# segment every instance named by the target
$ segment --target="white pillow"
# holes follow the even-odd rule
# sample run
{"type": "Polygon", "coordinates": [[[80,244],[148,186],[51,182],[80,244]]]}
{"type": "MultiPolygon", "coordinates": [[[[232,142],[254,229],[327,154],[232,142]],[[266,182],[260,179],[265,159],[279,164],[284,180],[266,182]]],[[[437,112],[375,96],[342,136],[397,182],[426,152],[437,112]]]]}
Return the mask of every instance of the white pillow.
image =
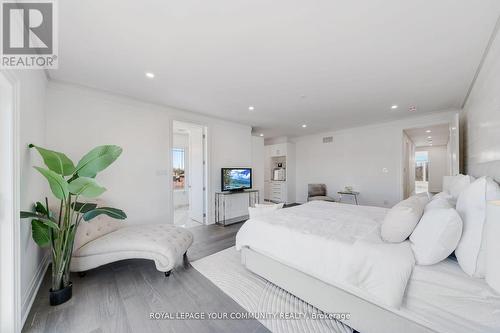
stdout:
{"type": "Polygon", "coordinates": [[[271,208],[271,207],[275,209],[275,210],[280,209],[284,207],[284,203],[276,203],[278,204],[269,203],[271,204],[267,203],[261,204],[257,203],[256,205],[255,203],[255,208],[271,208]]]}
{"type": "Polygon", "coordinates": [[[438,193],[433,196],[432,200],[440,199],[443,198],[449,201],[451,201],[453,200],[453,196],[448,192],[444,191],[438,193]]]}
{"type": "Polygon", "coordinates": [[[430,210],[437,209],[443,209],[454,208],[454,205],[447,199],[443,196],[435,198],[433,200],[426,205],[424,210],[424,214],[430,210]]]}
{"type": "Polygon", "coordinates": [[[467,188],[467,186],[473,182],[473,178],[471,177],[472,176],[459,174],[459,175],[453,177],[449,182],[448,188],[447,190],[452,197],[456,200],[457,200],[461,192],[467,188]]]}
{"type": "Polygon", "coordinates": [[[422,265],[433,265],[447,258],[456,248],[462,233],[462,221],[459,214],[452,208],[447,208],[443,209],[433,209],[426,211],[410,237],[411,244],[417,264],[422,265]]]}
{"type": "Polygon", "coordinates": [[[408,238],[421,218],[425,206],[419,198],[415,197],[411,197],[400,202],[390,209],[381,225],[381,235],[382,239],[388,242],[398,243],[402,242],[408,238]]]}
{"type": "Polygon", "coordinates": [[[485,241],[483,241],[483,229],[486,218],[486,205],[487,201],[500,199],[500,186],[488,177],[482,177],[471,184],[461,193],[458,199],[456,208],[462,219],[463,223],[463,234],[455,252],[458,262],[461,267],[468,275],[476,277],[484,277],[485,271],[485,241]]]}
{"type": "Polygon", "coordinates": [[[284,204],[280,203],[281,204],[256,204],[255,207],[249,207],[248,209],[249,213],[249,217],[250,219],[254,218],[271,213],[279,209],[283,208],[284,204]]]}
{"type": "Polygon", "coordinates": [[[411,196],[417,198],[424,206],[431,201],[432,195],[428,192],[424,192],[411,196]]]}

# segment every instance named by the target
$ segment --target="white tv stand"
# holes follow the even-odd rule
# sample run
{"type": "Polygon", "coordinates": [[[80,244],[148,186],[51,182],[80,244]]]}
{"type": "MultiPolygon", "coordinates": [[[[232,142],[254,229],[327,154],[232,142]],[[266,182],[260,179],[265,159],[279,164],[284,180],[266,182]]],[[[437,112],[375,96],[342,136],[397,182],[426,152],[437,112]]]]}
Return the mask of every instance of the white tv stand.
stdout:
{"type": "Polygon", "coordinates": [[[245,193],[248,193],[248,207],[254,207],[256,203],[259,203],[259,190],[255,189],[249,189],[251,190],[235,191],[220,191],[215,193],[215,223],[226,226],[232,224],[245,221],[249,218],[248,214],[240,216],[230,218],[226,219],[226,200],[228,196],[245,193]]]}

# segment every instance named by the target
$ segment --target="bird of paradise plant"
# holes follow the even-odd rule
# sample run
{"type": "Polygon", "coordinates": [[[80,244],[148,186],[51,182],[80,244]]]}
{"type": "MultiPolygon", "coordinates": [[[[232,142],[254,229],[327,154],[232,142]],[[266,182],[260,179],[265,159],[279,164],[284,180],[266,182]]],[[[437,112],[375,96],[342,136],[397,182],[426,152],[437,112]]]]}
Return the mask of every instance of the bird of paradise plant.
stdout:
{"type": "MultiPolygon", "coordinates": [[[[70,286],[70,267],[75,235],[79,225],[83,221],[88,222],[100,215],[104,214],[112,218],[122,220],[126,218],[126,214],[122,210],[109,207],[98,207],[98,205],[86,200],[98,197],[107,190],[96,182],[95,178],[98,173],[106,168],[118,158],[122,152],[122,148],[114,145],[98,146],[83,156],[76,166],[65,154],[30,144],[29,148],[35,148],[41,156],[46,167],[34,167],[48,182],[52,193],[58,201],[58,212],[54,213],[50,211],[48,198],[42,203],[37,201],[32,212],[22,211],[19,216],[23,219],[31,219],[32,233],[33,240],[41,247],[51,246],[52,272],[51,292],[56,292],[70,286]]],[[[51,297],[51,304],[56,303],[51,297]]]]}

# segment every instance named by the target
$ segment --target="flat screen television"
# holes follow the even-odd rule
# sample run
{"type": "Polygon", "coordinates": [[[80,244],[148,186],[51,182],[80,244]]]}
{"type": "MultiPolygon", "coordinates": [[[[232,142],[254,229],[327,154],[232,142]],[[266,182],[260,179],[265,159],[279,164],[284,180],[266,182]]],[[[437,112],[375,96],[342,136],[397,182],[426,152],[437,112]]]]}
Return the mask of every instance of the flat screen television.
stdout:
{"type": "Polygon", "coordinates": [[[241,191],[252,188],[252,168],[221,168],[221,191],[241,191]]]}

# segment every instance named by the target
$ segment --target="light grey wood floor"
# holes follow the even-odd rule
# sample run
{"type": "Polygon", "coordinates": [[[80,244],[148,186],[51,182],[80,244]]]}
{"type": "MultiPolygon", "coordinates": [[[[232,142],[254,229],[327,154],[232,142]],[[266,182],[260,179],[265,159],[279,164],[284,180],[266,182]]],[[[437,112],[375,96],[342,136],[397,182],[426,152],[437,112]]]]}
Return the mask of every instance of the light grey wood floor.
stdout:
{"type": "MultiPolygon", "coordinates": [[[[23,332],[68,333],[92,332],[97,333],[115,332],[119,333],[134,332],[148,333],[157,332],[270,332],[261,324],[255,320],[149,320],[150,312],[174,313],[179,312],[245,312],[239,305],[188,264],[183,267],[177,267],[169,278],[156,270],[152,261],[140,260],[127,260],[107,265],[90,271],[82,278],[76,275],[72,275],[73,287],[73,298],[67,303],[54,307],[48,306],[48,290],[50,286],[50,268],[45,277],[24,327],[23,332]]],[[[196,240],[188,252],[188,258],[192,261],[214,253],[234,245],[235,235],[242,224],[236,224],[225,227],[213,225],[190,228],[196,240]]]]}

